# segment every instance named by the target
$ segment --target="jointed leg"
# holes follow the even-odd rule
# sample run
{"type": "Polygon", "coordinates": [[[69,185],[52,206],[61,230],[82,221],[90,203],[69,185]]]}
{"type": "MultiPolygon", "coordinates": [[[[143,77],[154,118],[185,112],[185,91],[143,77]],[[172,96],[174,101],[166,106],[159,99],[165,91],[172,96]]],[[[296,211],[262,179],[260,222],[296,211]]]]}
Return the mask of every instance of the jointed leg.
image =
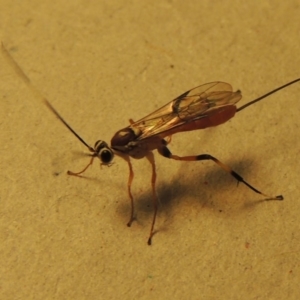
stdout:
{"type": "MultiPolygon", "coordinates": [[[[148,240],[148,245],[151,245],[152,238],[154,234],[154,227],[157,213],[158,205],[158,199],[156,193],[155,187],[156,177],[156,170],[154,156],[152,152],[149,152],[146,156],[146,157],[149,161],[152,167],[152,176],[151,180],[153,196],[153,203],[154,211],[153,218],[151,226],[150,233],[148,240]]],[[[134,204],[133,197],[131,191],[131,187],[134,176],[134,174],[132,166],[130,159],[130,157],[125,155],[120,156],[125,160],[127,161],[129,168],[128,188],[128,192],[131,202],[131,214],[130,219],[127,225],[128,226],[130,227],[134,219],[134,204]]]]}
{"type": "Polygon", "coordinates": [[[121,156],[123,159],[127,161],[129,169],[128,186],[128,193],[131,203],[131,213],[129,222],[127,224],[128,227],[130,227],[134,219],[134,202],[133,197],[131,191],[131,187],[134,176],[134,174],[132,166],[130,159],[130,158],[131,157],[123,155],[125,156],[121,156]]]}
{"type": "Polygon", "coordinates": [[[82,171],[78,172],[67,171],[68,176],[69,175],[81,177],[80,174],[84,173],[88,168],[90,166],[91,166],[95,157],[96,156],[92,156],[90,161],[89,163],[82,171]]]}
{"type": "Polygon", "coordinates": [[[156,181],[156,169],[154,156],[152,152],[149,152],[146,157],[149,161],[152,167],[152,176],[151,181],[153,196],[153,210],[154,208],[153,218],[151,226],[150,233],[148,241],[148,245],[151,245],[153,234],[154,236],[154,227],[157,213],[158,207],[158,199],[157,197],[155,185],[156,181]]]}
{"type": "Polygon", "coordinates": [[[238,182],[242,182],[243,183],[252,190],[257,193],[262,195],[267,198],[264,200],[282,200],[284,199],[282,195],[274,196],[270,196],[263,193],[258,190],[251,185],[247,182],[238,174],[229,167],[221,162],[216,158],[212,156],[209,154],[204,154],[192,156],[186,156],[182,157],[175,155],[172,154],[169,149],[165,146],[164,146],[157,150],[164,157],[176,160],[187,161],[193,161],[210,160],[214,161],[217,165],[234,177],[238,182]]]}

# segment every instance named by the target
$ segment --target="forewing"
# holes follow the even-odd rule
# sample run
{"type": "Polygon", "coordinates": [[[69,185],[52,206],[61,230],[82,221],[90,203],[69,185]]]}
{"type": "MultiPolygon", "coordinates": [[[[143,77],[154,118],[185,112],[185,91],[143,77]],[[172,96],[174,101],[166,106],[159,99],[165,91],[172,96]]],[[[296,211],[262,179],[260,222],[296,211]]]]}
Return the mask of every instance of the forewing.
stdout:
{"type": "Polygon", "coordinates": [[[204,118],[209,113],[213,113],[213,111],[223,106],[232,105],[238,102],[242,98],[240,91],[232,92],[232,86],[223,82],[212,82],[199,86],[184,93],[167,104],[154,112],[132,124],[130,126],[138,129],[141,133],[137,140],[139,140],[151,137],[167,131],[173,128],[200,118],[204,118]]]}

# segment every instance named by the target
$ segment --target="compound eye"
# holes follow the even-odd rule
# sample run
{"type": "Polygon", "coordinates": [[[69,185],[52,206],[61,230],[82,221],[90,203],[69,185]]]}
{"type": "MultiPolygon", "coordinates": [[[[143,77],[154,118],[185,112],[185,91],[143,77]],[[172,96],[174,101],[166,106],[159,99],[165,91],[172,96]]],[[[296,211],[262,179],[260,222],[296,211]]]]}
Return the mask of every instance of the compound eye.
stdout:
{"type": "Polygon", "coordinates": [[[102,164],[109,164],[112,160],[114,156],[114,154],[112,150],[108,147],[107,143],[101,140],[100,140],[96,142],[94,147],[95,153],[100,160],[101,160],[102,164]]]}
{"type": "Polygon", "coordinates": [[[109,164],[112,160],[114,155],[112,151],[110,151],[112,150],[108,148],[105,148],[101,149],[98,155],[100,159],[103,164],[109,164]]]}

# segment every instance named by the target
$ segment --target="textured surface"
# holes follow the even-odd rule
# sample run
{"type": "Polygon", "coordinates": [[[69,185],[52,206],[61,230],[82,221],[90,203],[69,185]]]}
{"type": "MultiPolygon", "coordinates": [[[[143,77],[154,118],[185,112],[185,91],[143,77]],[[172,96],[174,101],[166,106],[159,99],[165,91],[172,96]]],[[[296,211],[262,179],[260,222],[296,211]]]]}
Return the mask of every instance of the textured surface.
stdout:
{"type": "MultiPolygon", "coordinates": [[[[99,168],[98,160],[86,174],[87,180],[65,175],[67,170],[78,171],[88,162],[88,158],[80,155],[85,149],[17,77],[4,59],[0,56],[0,95],[1,99],[0,164],[0,299],[151,299],[299,299],[300,216],[299,185],[299,105],[300,89],[299,83],[239,113],[231,121],[217,128],[174,135],[170,147],[174,154],[183,155],[210,153],[229,165],[252,184],[266,193],[284,194],[284,202],[260,202],[261,197],[242,185],[237,188],[234,180],[211,162],[186,163],[167,160],[157,155],[158,192],[161,203],[157,221],[157,232],[150,247],[146,245],[152,216],[150,177],[151,169],[146,160],[133,161],[136,178],[132,189],[136,200],[137,222],[127,229],[130,207],[127,192],[127,164],[118,158],[111,168],[99,168]]],[[[128,119],[137,120],[191,88],[203,83],[220,80],[233,84],[234,90],[242,89],[243,104],[280,85],[300,76],[299,19],[300,12],[299,1],[268,1],[245,3],[238,1],[140,1],[61,1],[14,1],[2,0],[0,15],[1,39],[35,85],[84,139],[92,145],[100,138],[109,142],[114,133],[128,124],[128,119]]]]}

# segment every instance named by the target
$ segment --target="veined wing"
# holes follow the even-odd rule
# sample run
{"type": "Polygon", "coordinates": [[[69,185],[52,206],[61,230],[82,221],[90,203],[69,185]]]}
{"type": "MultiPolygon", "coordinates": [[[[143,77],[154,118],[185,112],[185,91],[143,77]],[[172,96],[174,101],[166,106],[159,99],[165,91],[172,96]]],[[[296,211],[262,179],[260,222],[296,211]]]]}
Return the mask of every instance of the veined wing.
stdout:
{"type": "Polygon", "coordinates": [[[145,117],[130,125],[130,127],[138,129],[141,134],[139,135],[138,140],[148,138],[162,133],[186,123],[202,118],[213,113],[213,111],[225,106],[233,105],[239,101],[242,97],[240,91],[233,92],[230,84],[223,82],[211,82],[192,89],[184,93],[159,109],[145,117]]]}

